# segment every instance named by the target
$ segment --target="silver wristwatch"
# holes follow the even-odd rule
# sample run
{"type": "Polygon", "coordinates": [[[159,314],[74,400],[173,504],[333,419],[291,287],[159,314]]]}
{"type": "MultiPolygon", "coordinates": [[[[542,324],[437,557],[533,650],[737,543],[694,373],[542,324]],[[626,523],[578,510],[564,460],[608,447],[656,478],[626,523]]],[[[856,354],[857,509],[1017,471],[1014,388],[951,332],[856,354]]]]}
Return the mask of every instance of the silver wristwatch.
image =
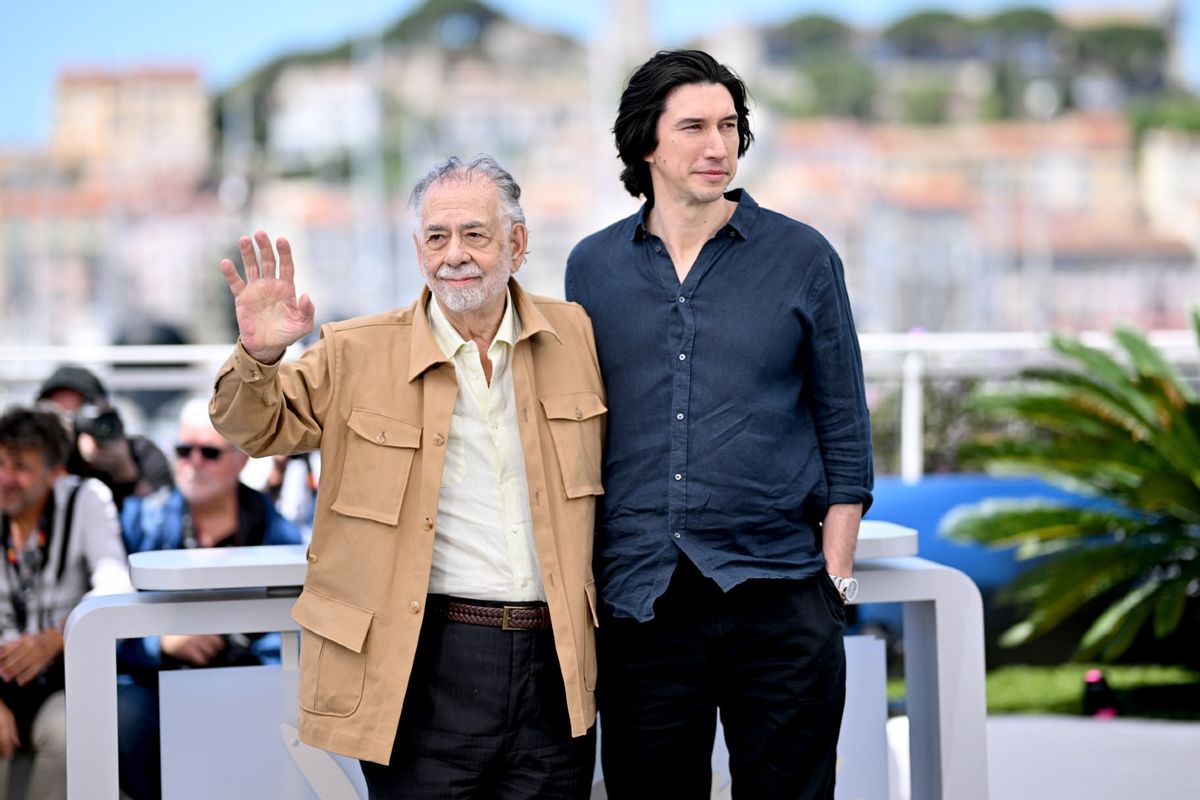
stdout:
{"type": "Polygon", "coordinates": [[[835,576],[830,573],[829,577],[842,597],[843,603],[849,603],[854,601],[857,595],[859,586],[858,581],[852,577],[846,578],[835,576]]]}

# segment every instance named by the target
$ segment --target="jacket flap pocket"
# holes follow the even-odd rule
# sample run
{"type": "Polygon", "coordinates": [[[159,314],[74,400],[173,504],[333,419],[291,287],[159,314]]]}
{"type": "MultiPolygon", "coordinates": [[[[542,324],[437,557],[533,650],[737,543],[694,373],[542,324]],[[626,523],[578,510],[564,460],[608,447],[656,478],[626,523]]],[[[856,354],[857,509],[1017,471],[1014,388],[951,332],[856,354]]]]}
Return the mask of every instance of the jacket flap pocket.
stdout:
{"type": "Polygon", "coordinates": [[[373,618],[373,612],[326,596],[305,588],[291,610],[293,619],[302,626],[312,632],[357,653],[362,653],[367,633],[373,618]]]}
{"type": "Polygon", "coordinates": [[[360,436],[367,440],[383,446],[395,447],[418,448],[420,443],[422,427],[376,412],[355,407],[352,411],[347,423],[348,427],[360,436]]]}
{"type": "Polygon", "coordinates": [[[548,419],[584,420],[606,413],[607,409],[597,392],[587,391],[541,398],[541,403],[548,419]]]}

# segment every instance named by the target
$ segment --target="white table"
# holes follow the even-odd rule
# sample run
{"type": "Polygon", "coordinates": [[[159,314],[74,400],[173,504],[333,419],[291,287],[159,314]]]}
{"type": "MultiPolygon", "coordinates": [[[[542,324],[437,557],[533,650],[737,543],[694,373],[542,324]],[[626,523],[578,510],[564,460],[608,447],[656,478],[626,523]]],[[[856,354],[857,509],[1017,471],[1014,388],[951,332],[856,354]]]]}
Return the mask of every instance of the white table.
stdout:
{"type": "MultiPolygon", "coordinates": [[[[118,798],[115,644],[118,639],[170,634],[214,634],[275,630],[295,635],[296,627],[289,614],[305,577],[305,547],[294,546],[143,552],[129,557],[133,584],[144,592],[86,599],[74,611],[67,622],[65,643],[69,796],[73,799],[118,798]]],[[[977,587],[959,571],[916,557],[917,532],[887,522],[865,521],[856,550],[855,573],[860,583],[858,603],[895,602],[904,603],[904,640],[911,741],[912,796],[931,799],[987,798],[985,723],[986,719],[982,603],[977,587]]],[[[296,649],[284,644],[285,669],[296,649]]]]}

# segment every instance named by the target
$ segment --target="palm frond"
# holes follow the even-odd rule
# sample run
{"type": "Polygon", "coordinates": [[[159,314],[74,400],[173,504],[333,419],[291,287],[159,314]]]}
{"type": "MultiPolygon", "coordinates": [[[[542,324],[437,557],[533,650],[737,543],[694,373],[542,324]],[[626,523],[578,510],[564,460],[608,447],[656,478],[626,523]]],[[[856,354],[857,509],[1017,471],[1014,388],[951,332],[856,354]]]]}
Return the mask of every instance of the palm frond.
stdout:
{"type": "Polygon", "coordinates": [[[1114,659],[1127,649],[1137,631],[1149,616],[1154,606],[1146,601],[1159,589],[1160,581],[1151,579],[1122,597],[1103,612],[1084,635],[1080,642],[1076,657],[1082,660],[1100,655],[1107,660],[1114,659]]]}
{"type": "Polygon", "coordinates": [[[1160,379],[1163,383],[1164,394],[1171,398],[1180,407],[1195,400],[1195,395],[1183,382],[1174,367],[1148,341],[1141,333],[1131,328],[1123,326],[1114,331],[1114,337],[1129,355],[1134,369],[1143,376],[1160,379]]]}
{"type": "Polygon", "coordinates": [[[1035,500],[988,500],[978,504],[956,507],[944,516],[939,527],[941,535],[954,540],[967,540],[999,547],[1016,545],[1026,541],[1043,541],[1147,530],[1150,523],[1119,513],[1094,510],[1035,500]]]}

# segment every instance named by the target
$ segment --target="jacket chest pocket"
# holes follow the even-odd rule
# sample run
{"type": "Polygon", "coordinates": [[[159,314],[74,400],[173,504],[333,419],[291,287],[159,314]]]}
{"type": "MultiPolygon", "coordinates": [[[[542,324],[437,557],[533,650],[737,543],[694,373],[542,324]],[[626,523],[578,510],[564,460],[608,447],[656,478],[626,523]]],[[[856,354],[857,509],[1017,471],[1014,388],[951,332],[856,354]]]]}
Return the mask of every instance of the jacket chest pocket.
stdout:
{"type": "Polygon", "coordinates": [[[364,685],[367,657],[365,646],[368,631],[373,619],[373,611],[345,603],[306,588],[293,606],[292,617],[301,627],[299,704],[306,710],[316,714],[345,717],[354,714],[361,702],[364,685]]]}
{"type": "Polygon", "coordinates": [[[363,518],[390,525],[397,523],[416,450],[420,445],[422,427],[365,409],[354,409],[347,422],[347,446],[341,475],[337,485],[337,494],[331,510],[349,516],[363,518]]]}
{"type": "Polygon", "coordinates": [[[603,494],[601,479],[601,465],[604,415],[607,411],[598,393],[589,391],[544,397],[540,400],[548,421],[567,497],[572,498],[603,494]]]}

